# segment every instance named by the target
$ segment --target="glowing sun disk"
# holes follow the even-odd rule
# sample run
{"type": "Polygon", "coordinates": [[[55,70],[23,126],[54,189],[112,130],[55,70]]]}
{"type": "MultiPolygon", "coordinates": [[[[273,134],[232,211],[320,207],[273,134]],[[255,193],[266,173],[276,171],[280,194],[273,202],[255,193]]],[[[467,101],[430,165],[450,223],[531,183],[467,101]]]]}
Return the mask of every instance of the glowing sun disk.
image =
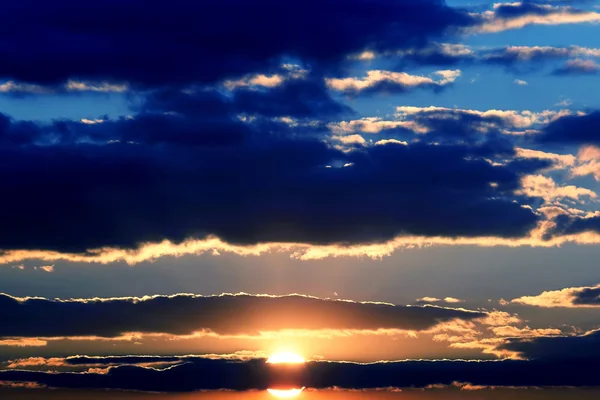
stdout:
{"type": "Polygon", "coordinates": [[[304,363],[305,361],[303,357],[297,354],[290,352],[280,352],[273,355],[268,358],[267,363],[286,363],[295,364],[304,363]]]}
{"type": "Polygon", "coordinates": [[[305,388],[301,388],[299,389],[280,390],[276,389],[267,389],[268,393],[269,393],[275,397],[280,398],[292,398],[297,396],[301,394],[304,389],[305,388]]]}

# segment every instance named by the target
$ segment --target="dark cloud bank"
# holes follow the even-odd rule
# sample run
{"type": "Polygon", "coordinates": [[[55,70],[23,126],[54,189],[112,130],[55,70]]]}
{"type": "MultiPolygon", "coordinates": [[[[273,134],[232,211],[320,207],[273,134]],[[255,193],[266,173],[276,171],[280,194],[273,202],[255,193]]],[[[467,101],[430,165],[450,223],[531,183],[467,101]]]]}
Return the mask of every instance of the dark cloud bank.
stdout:
{"type": "MultiPolygon", "coordinates": [[[[329,97],[321,82],[309,78],[267,90],[237,90],[230,96],[202,89],[194,93],[166,90],[152,92],[140,106],[136,116],[93,124],[61,120],[45,126],[0,117],[0,179],[7,194],[2,203],[7,212],[0,227],[0,250],[35,249],[83,253],[87,250],[104,247],[133,248],[142,243],[169,240],[178,243],[192,237],[200,239],[213,235],[234,244],[281,242],[320,244],[354,244],[380,242],[401,235],[464,237],[488,236],[515,237],[525,236],[540,219],[532,210],[519,206],[527,199],[514,195],[522,176],[550,165],[543,160],[492,165],[487,159],[514,155],[511,145],[501,140],[459,143],[369,146],[348,154],[325,143],[328,136],[322,125],[296,126],[271,118],[279,112],[300,118],[312,115],[322,120],[350,110],[329,97]],[[252,110],[255,119],[243,123],[238,117],[242,110],[252,110]],[[331,163],[352,164],[346,168],[324,168],[331,163]]],[[[440,130],[451,131],[458,128],[439,126],[440,130]]]]}
{"type": "Polygon", "coordinates": [[[126,82],[145,91],[130,117],[92,124],[60,120],[44,125],[0,115],[0,179],[7,194],[2,200],[6,212],[0,226],[0,253],[13,250],[41,250],[92,255],[86,251],[102,248],[134,249],[145,243],[168,240],[174,243],[215,236],[231,244],[243,245],[272,242],[326,245],[380,243],[402,235],[434,237],[486,237],[519,238],[528,234],[541,217],[522,205],[531,200],[514,194],[523,176],[549,166],[546,160],[492,164],[489,159],[514,157],[513,144],[493,137],[475,138],[479,122],[465,117],[452,123],[432,119],[432,138],[440,139],[440,146],[426,144],[366,146],[349,153],[333,146],[326,123],[354,113],[352,109],[331,97],[323,81],[324,71],[336,75],[350,54],[368,48],[376,51],[423,48],[452,28],[477,23],[466,11],[449,8],[440,1],[385,0],[309,1],[298,7],[277,1],[248,2],[229,0],[215,2],[163,1],[89,2],[27,0],[0,5],[0,78],[45,85],[57,85],[68,79],[126,82]],[[281,72],[286,57],[307,65],[311,72],[301,78],[290,78],[273,88],[240,87],[224,93],[214,88],[224,80],[255,72],[281,72]],[[279,117],[296,117],[298,124],[287,123],[279,117]],[[348,168],[325,168],[333,164],[348,168]]]}
{"type": "Polygon", "coordinates": [[[266,0],[252,1],[232,0],[197,2],[185,0],[174,0],[167,3],[161,0],[93,1],[58,0],[50,3],[42,0],[24,0],[0,5],[0,23],[4,28],[0,36],[0,76],[20,81],[44,84],[54,84],[73,78],[82,79],[124,81],[146,86],[174,85],[195,82],[210,83],[232,76],[266,70],[279,64],[281,56],[295,57],[325,68],[341,64],[347,54],[369,47],[381,50],[425,44],[431,37],[440,36],[450,28],[470,25],[475,22],[467,13],[449,7],[439,0],[406,0],[386,1],[350,0],[342,2],[335,0],[312,0],[295,3],[266,0]]]}
{"type": "Polygon", "coordinates": [[[450,385],[454,382],[467,382],[475,385],[496,386],[594,386],[600,383],[595,369],[595,360],[525,361],[471,362],[467,361],[412,361],[370,364],[361,364],[326,362],[312,362],[299,366],[265,364],[265,360],[234,361],[198,359],[184,364],[161,370],[134,366],[111,367],[106,374],[86,373],[49,373],[25,371],[0,371],[0,380],[7,381],[34,382],[42,385],[61,388],[97,388],[168,392],[227,389],[236,390],[265,389],[271,387],[294,387],[360,389],[397,387],[424,387],[437,384],[450,385]]]}
{"type": "Polygon", "coordinates": [[[22,301],[6,295],[0,295],[0,321],[6,321],[0,327],[0,337],[41,337],[86,336],[114,337],[126,332],[162,333],[182,335],[204,330],[219,334],[257,334],[261,331],[275,331],[285,329],[346,329],[369,330],[385,329],[424,330],[440,323],[456,319],[470,320],[484,316],[484,313],[437,307],[410,307],[328,300],[299,296],[274,297],[243,295],[227,295],[207,297],[189,295],[157,296],[141,299],[131,298],[87,300],[53,300],[34,298],[22,301]]]}
{"type": "Polygon", "coordinates": [[[594,110],[583,116],[566,116],[556,120],[545,127],[542,133],[537,139],[541,142],[546,144],[569,145],[582,145],[586,144],[593,145],[600,145],[600,111],[594,110]]]}
{"type": "Polygon", "coordinates": [[[529,360],[473,361],[421,360],[364,364],[329,362],[309,362],[303,365],[280,365],[266,364],[264,359],[243,360],[214,360],[193,356],[178,357],[162,356],[89,357],[83,356],[67,358],[65,362],[71,365],[122,365],[109,368],[107,373],[51,373],[28,371],[0,371],[0,380],[26,382],[61,388],[100,388],[168,392],[227,389],[236,390],[263,389],[271,387],[296,387],[357,389],[423,387],[434,385],[452,385],[455,381],[484,386],[532,387],[555,386],[599,386],[600,382],[596,369],[600,345],[600,332],[596,331],[582,336],[511,339],[501,348],[520,352],[529,360]],[[144,363],[154,363],[159,364],[180,363],[171,367],[159,369],[134,365],[144,363]]]}

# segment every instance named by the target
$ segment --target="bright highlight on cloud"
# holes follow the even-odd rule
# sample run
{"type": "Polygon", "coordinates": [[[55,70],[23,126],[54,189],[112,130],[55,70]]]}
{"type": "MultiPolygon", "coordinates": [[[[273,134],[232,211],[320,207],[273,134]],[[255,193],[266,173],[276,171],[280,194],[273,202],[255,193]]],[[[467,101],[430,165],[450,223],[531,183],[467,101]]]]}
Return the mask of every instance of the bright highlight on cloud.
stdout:
{"type": "Polygon", "coordinates": [[[286,390],[276,389],[267,389],[268,392],[273,396],[277,398],[292,398],[296,397],[301,394],[304,389],[305,388],[301,388],[299,389],[290,389],[286,390]]]}
{"type": "Polygon", "coordinates": [[[272,355],[267,359],[267,363],[276,364],[301,364],[305,362],[304,358],[296,353],[290,352],[280,352],[272,355]]]}
{"type": "Polygon", "coordinates": [[[547,308],[596,308],[600,307],[600,285],[595,286],[567,288],[559,290],[550,291],[546,291],[538,295],[532,296],[525,296],[512,300],[510,303],[547,308]]]}

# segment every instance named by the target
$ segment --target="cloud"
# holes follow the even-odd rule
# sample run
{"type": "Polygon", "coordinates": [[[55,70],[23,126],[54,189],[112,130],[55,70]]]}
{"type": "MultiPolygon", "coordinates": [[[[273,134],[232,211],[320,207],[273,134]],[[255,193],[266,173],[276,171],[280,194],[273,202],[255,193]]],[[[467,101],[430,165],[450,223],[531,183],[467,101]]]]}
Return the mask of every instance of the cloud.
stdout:
{"type": "Polygon", "coordinates": [[[204,332],[220,335],[258,335],[262,332],[289,330],[368,330],[372,331],[389,329],[413,331],[426,330],[439,323],[455,319],[473,319],[483,316],[481,312],[435,307],[403,307],[380,303],[357,303],[349,301],[327,300],[303,296],[231,295],[211,296],[207,297],[181,294],[170,296],[148,296],[141,298],[101,298],[66,300],[52,300],[41,298],[17,298],[0,294],[0,320],[12,322],[0,326],[0,338],[104,337],[113,338],[132,332],[141,333],[187,335],[204,332]]]}
{"type": "MultiPolygon", "coordinates": [[[[335,147],[335,139],[342,143],[356,137],[331,138],[325,125],[293,124],[284,121],[285,115],[304,117],[348,111],[325,94],[315,80],[298,79],[263,91],[236,89],[230,98],[209,90],[190,93],[168,90],[151,93],[135,116],[94,124],[61,120],[46,125],[0,117],[0,167],[4,188],[14,193],[4,204],[12,210],[0,228],[1,258],[10,259],[20,251],[70,254],[89,259],[110,249],[127,251],[167,242],[190,250],[189,241],[211,243],[216,238],[236,249],[247,245],[249,253],[257,253],[251,246],[298,244],[346,246],[382,243],[400,236],[449,237],[494,236],[512,238],[526,235],[538,223],[538,215],[514,202],[521,177],[548,166],[547,160],[490,165],[487,159],[514,154],[510,144],[494,141],[466,144],[432,145],[421,143],[399,146],[391,141],[349,152],[335,147]],[[62,197],[36,201],[38,193],[60,187],[62,197]],[[332,163],[352,164],[352,168],[324,168],[332,163]],[[252,118],[239,118],[240,109],[252,111],[252,118]]],[[[53,257],[40,256],[51,263],[53,257]]]]}
{"type": "Polygon", "coordinates": [[[465,28],[468,33],[495,33],[508,30],[519,29],[531,25],[553,25],[587,23],[595,23],[600,22],[600,14],[594,11],[579,10],[575,8],[556,5],[543,4],[527,1],[522,2],[506,3],[498,3],[494,4],[493,10],[476,15],[480,21],[477,26],[465,28]]]}
{"type": "Polygon", "coordinates": [[[597,362],[598,357],[600,357],[600,330],[595,330],[579,336],[560,336],[529,338],[523,339],[519,338],[511,339],[500,347],[504,349],[517,352],[530,359],[558,359],[588,360],[591,362],[597,362]]]}
{"type": "Polygon", "coordinates": [[[600,57],[600,49],[576,46],[561,47],[543,46],[508,46],[506,47],[479,51],[477,54],[479,62],[490,65],[502,65],[514,71],[522,71],[526,72],[542,63],[571,58],[579,59],[584,58],[596,58],[600,57]]]}
{"type": "Polygon", "coordinates": [[[344,134],[357,132],[366,133],[379,133],[383,131],[387,131],[399,129],[404,129],[418,133],[428,133],[428,128],[413,121],[399,120],[384,120],[378,117],[365,117],[358,120],[343,121],[328,124],[334,134],[344,134]]]}
{"type": "Polygon", "coordinates": [[[62,371],[79,372],[90,372],[96,369],[104,372],[110,367],[128,365],[133,365],[156,369],[164,369],[172,366],[200,360],[212,359],[213,360],[234,360],[238,361],[243,360],[262,359],[266,359],[266,353],[259,351],[239,351],[229,354],[213,354],[174,356],[148,355],[106,356],[89,356],[81,355],[66,357],[52,357],[48,358],[40,357],[33,357],[9,360],[0,364],[4,364],[2,369],[41,371],[51,371],[58,372],[62,371]]]}
{"type": "Polygon", "coordinates": [[[600,285],[595,286],[566,288],[559,290],[547,291],[535,296],[525,296],[512,300],[511,303],[547,308],[600,308],[600,285]]]}
{"type": "Polygon", "coordinates": [[[20,338],[16,339],[0,339],[0,346],[19,347],[42,347],[47,345],[47,341],[35,338],[20,338]]]}
{"type": "Polygon", "coordinates": [[[593,63],[593,58],[600,58],[600,49],[596,48],[577,46],[565,46],[561,47],[547,46],[508,46],[491,48],[452,43],[430,43],[429,45],[381,53],[370,51],[355,55],[350,59],[371,62],[376,59],[389,63],[396,63],[398,68],[433,66],[462,66],[481,65],[506,67],[509,72],[518,73],[526,73],[536,71],[547,63],[553,63],[560,60],[566,60],[593,63]]]}
{"type": "Polygon", "coordinates": [[[353,114],[353,109],[334,100],[330,97],[322,80],[312,76],[295,79],[286,80],[279,84],[273,86],[267,91],[258,91],[250,87],[240,87],[233,91],[233,107],[237,112],[252,115],[256,114],[268,117],[278,117],[282,116],[303,118],[318,117],[323,120],[332,119],[339,115],[353,114]]]}
{"type": "Polygon", "coordinates": [[[413,75],[403,72],[395,72],[379,70],[367,71],[367,76],[364,78],[329,78],[326,81],[328,87],[332,89],[353,95],[379,93],[383,92],[388,93],[401,93],[410,91],[416,88],[441,88],[454,82],[461,74],[461,70],[442,70],[434,72],[432,77],[413,75]]]}
{"type": "Polygon", "coordinates": [[[549,237],[553,236],[574,235],[584,233],[600,233],[600,215],[597,211],[586,215],[576,215],[568,214],[559,215],[555,218],[554,227],[545,234],[549,237]]]}
{"type": "Polygon", "coordinates": [[[399,388],[411,387],[423,388],[435,385],[451,385],[455,382],[463,382],[477,386],[594,386],[598,381],[593,366],[593,362],[584,360],[511,361],[410,361],[363,364],[328,362],[311,362],[301,365],[287,367],[267,363],[263,360],[237,361],[201,359],[162,370],[132,366],[111,367],[104,373],[49,373],[26,371],[0,371],[0,380],[9,381],[30,382],[60,388],[90,388],[121,389],[160,392],[180,392],[223,389],[238,390],[264,389],[280,385],[296,386],[318,389],[328,388],[351,389],[399,388]]]}
{"type": "Polygon", "coordinates": [[[556,75],[590,75],[597,74],[600,70],[600,64],[592,60],[575,59],[567,62],[561,67],[555,70],[554,73],[556,75]]]}
{"type": "Polygon", "coordinates": [[[558,154],[537,150],[521,148],[515,148],[517,157],[526,159],[530,158],[539,159],[550,160],[552,163],[551,169],[567,169],[575,167],[579,157],[569,154],[558,154]]]}
{"type": "Polygon", "coordinates": [[[593,146],[583,146],[579,151],[577,155],[577,164],[572,170],[573,176],[581,176],[592,175],[596,181],[600,181],[600,148],[593,146]]]}
{"type": "Polygon", "coordinates": [[[448,66],[455,65],[460,63],[467,64],[474,62],[477,58],[477,54],[468,46],[462,44],[450,43],[431,43],[428,47],[414,48],[402,50],[394,53],[381,55],[385,57],[393,56],[401,58],[401,63],[412,65],[433,65],[448,66]]]}
{"type": "Polygon", "coordinates": [[[437,129],[448,134],[449,130],[438,124],[442,122],[455,122],[455,130],[461,127],[463,132],[469,130],[481,132],[492,129],[502,129],[506,133],[517,133],[512,130],[536,128],[548,123],[569,112],[565,110],[556,111],[552,110],[545,110],[540,112],[509,110],[497,110],[493,109],[484,111],[468,109],[440,107],[432,106],[428,107],[400,106],[396,109],[396,116],[400,119],[413,120],[424,131],[429,131],[437,129]]]}
{"type": "Polygon", "coordinates": [[[498,326],[491,329],[494,334],[499,337],[535,337],[555,335],[559,335],[563,332],[559,329],[553,328],[543,328],[533,329],[529,327],[520,328],[513,326],[498,326]]]}
{"type": "MultiPolygon", "coordinates": [[[[395,121],[373,118],[339,121],[334,119],[353,111],[329,96],[324,82],[311,74],[258,90],[246,87],[235,88],[226,94],[206,89],[149,91],[130,117],[114,119],[103,117],[82,121],[58,120],[43,124],[0,116],[0,167],[0,179],[14,195],[5,200],[12,211],[0,227],[0,261],[8,264],[33,258],[50,263],[58,260],[108,262],[123,260],[133,263],[166,255],[196,254],[214,250],[252,256],[270,251],[286,251],[296,258],[311,259],[344,255],[382,257],[401,247],[462,244],[516,246],[524,245],[551,246],[566,242],[597,243],[597,234],[589,230],[558,236],[549,234],[550,222],[532,208],[531,199],[518,193],[524,179],[571,163],[567,156],[537,150],[515,149],[512,134],[539,130],[544,141],[544,131],[565,119],[568,111],[469,110],[438,107],[397,107],[395,121]],[[61,199],[35,200],[41,191],[61,189],[61,199]],[[375,141],[362,133],[380,133],[375,141]],[[332,165],[351,166],[347,168],[325,168],[332,165]]],[[[575,187],[578,197],[590,195],[575,187]]]]}
{"type": "Polygon", "coordinates": [[[538,141],[545,143],[570,144],[583,145],[600,145],[600,137],[597,133],[600,126],[600,111],[593,111],[583,115],[566,115],[553,121],[543,129],[541,135],[537,136],[538,141]]]}
{"type": "Polygon", "coordinates": [[[417,303],[428,303],[445,302],[450,304],[461,303],[465,301],[463,300],[451,297],[447,297],[443,299],[441,299],[433,297],[422,297],[424,298],[417,299],[417,303]]]}
{"type": "Polygon", "coordinates": [[[16,82],[10,80],[0,84],[0,93],[29,94],[36,95],[40,95],[56,93],[80,93],[82,92],[115,93],[125,92],[129,89],[127,84],[117,84],[105,82],[85,82],[70,80],[63,84],[59,84],[43,86],[41,85],[16,82]]]}
{"type": "MultiPolygon", "coordinates": [[[[535,112],[527,110],[479,110],[431,106],[427,107],[405,106],[398,106],[394,115],[395,119],[385,119],[378,117],[366,117],[354,120],[333,122],[328,124],[329,129],[335,134],[350,134],[354,133],[383,134],[407,137],[412,136],[416,139],[423,139],[423,135],[427,134],[429,139],[437,141],[454,142],[468,139],[480,141],[502,134],[523,136],[535,134],[547,124],[563,116],[571,114],[570,110],[546,110],[539,112],[535,112]]],[[[534,158],[531,151],[526,155],[530,158],[534,158]]],[[[559,161],[556,158],[552,159],[546,156],[546,160],[559,161]]],[[[545,154],[540,151],[539,155],[545,154]]]]}
{"type": "Polygon", "coordinates": [[[76,78],[86,81],[126,82],[135,87],[154,87],[195,83],[214,83],[276,68],[284,57],[294,57],[324,68],[334,67],[346,61],[348,55],[372,47],[378,51],[409,46],[442,36],[449,30],[473,23],[473,18],[463,11],[451,8],[436,0],[382,2],[373,8],[368,0],[347,0],[342,9],[336,0],[306,1],[290,15],[288,5],[276,4],[268,0],[259,0],[250,5],[246,1],[232,0],[202,3],[174,0],[167,5],[158,1],[148,4],[135,1],[125,4],[116,0],[88,3],[84,6],[74,6],[70,0],[60,0],[51,6],[43,0],[31,0],[25,3],[2,7],[2,25],[6,29],[0,38],[6,44],[0,57],[0,76],[16,82],[44,85],[60,84],[76,78]],[[312,26],[309,33],[305,26],[312,26]]]}
{"type": "Polygon", "coordinates": [[[527,175],[522,178],[522,188],[516,193],[526,196],[543,198],[547,202],[564,199],[571,199],[577,201],[583,201],[582,198],[585,197],[589,199],[596,199],[597,195],[594,191],[572,185],[564,186],[559,186],[552,178],[541,175],[527,175]]]}

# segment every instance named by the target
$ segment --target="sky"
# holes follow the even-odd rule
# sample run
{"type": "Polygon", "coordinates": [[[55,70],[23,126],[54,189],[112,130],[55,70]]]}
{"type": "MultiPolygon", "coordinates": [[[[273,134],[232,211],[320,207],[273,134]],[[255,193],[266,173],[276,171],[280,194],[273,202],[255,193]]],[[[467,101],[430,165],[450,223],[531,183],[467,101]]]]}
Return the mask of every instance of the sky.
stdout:
{"type": "Polygon", "coordinates": [[[211,398],[393,399],[576,399],[597,398],[600,381],[594,369],[600,359],[600,102],[600,2],[592,0],[541,0],[514,2],[447,0],[306,0],[297,4],[272,0],[203,2],[150,0],[57,1],[25,0],[0,4],[0,181],[2,185],[0,236],[0,397],[23,399],[193,399],[211,398]]]}

